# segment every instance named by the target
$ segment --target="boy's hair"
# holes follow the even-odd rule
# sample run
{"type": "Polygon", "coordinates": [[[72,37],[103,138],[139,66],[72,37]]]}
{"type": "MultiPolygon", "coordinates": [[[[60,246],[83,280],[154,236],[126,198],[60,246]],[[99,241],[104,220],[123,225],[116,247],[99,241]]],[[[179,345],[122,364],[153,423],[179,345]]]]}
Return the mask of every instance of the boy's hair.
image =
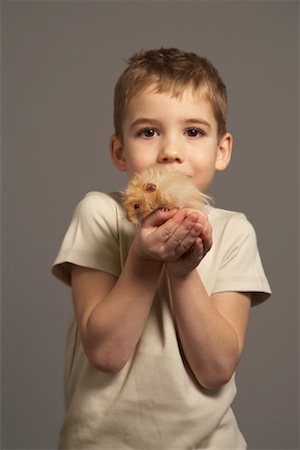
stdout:
{"type": "Polygon", "coordinates": [[[218,127],[218,138],[220,139],[226,132],[227,96],[226,87],[217,71],[209,60],[194,53],[182,51],[175,48],[161,48],[147,51],[142,50],[138,52],[126,61],[129,65],[120,77],[115,87],[114,106],[114,123],[116,136],[122,139],[122,126],[126,111],[127,106],[132,97],[138,94],[142,91],[150,86],[154,86],[155,92],[162,93],[170,93],[176,97],[180,97],[186,88],[191,88],[196,93],[202,94],[207,98],[211,105],[218,127]]]}

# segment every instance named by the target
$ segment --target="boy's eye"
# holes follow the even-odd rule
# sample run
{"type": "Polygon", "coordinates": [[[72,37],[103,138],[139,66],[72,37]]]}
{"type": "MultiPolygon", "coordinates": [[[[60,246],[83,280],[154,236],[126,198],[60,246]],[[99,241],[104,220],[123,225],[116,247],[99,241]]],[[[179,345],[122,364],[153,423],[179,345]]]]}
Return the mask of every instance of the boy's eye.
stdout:
{"type": "Polygon", "coordinates": [[[204,133],[201,129],[195,128],[190,128],[186,130],[186,134],[190,137],[196,137],[203,136],[204,134],[204,133]]]}
{"type": "Polygon", "coordinates": [[[140,136],[148,138],[154,137],[157,133],[158,134],[156,130],[154,128],[150,128],[150,127],[148,128],[143,128],[142,130],[138,131],[138,136],[140,136]]]}

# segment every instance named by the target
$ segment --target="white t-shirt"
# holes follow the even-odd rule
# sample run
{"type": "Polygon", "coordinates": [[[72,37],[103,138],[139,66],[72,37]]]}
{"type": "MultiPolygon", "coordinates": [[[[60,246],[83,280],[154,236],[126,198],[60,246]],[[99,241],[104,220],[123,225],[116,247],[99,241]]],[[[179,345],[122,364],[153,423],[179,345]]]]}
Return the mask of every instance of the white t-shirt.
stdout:
{"type": "MultiPolygon", "coordinates": [[[[70,329],[67,340],[65,374],[66,414],[61,432],[59,449],[105,450],[147,450],[246,449],[246,444],[236,422],[231,406],[236,393],[234,377],[225,385],[213,391],[206,390],[200,387],[183,359],[173,320],[172,303],[167,280],[165,274],[161,279],[146,326],[134,353],[123,369],[115,374],[102,373],[91,366],[83,350],[74,320],[70,329]]],[[[52,270],[59,279],[70,284],[70,263],[108,272],[119,277],[137,228],[126,219],[118,192],[110,195],[98,192],[90,192],[77,206],[52,270]]],[[[197,268],[208,294],[224,291],[253,292],[253,303],[259,303],[267,298],[271,291],[263,269],[257,247],[255,231],[243,214],[211,208],[209,218],[213,231],[213,246],[197,268]]]]}

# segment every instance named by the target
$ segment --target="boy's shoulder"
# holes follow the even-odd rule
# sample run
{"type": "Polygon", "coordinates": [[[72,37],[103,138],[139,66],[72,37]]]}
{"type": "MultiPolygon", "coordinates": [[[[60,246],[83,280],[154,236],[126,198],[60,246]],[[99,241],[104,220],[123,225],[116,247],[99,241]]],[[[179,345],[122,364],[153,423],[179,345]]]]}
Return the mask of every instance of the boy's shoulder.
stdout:
{"type": "Polygon", "coordinates": [[[253,227],[245,214],[241,212],[212,207],[209,209],[208,216],[210,221],[212,225],[213,229],[222,231],[228,230],[228,232],[233,231],[237,231],[240,233],[250,233],[253,231],[253,227]]]}
{"type": "Polygon", "coordinates": [[[244,213],[237,211],[213,207],[209,207],[208,214],[208,216],[212,219],[210,220],[219,221],[224,221],[226,222],[232,220],[247,220],[246,216],[244,213]]]}
{"type": "Polygon", "coordinates": [[[124,223],[125,214],[122,205],[122,197],[121,193],[107,193],[99,191],[90,191],[84,195],[84,197],[76,204],[73,214],[73,223],[77,223],[79,222],[84,226],[98,226],[101,224],[106,224],[109,228],[117,226],[117,223],[124,223]]]}
{"type": "Polygon", "coordinates": [[[90,211],[96,211],[101,210],[102,212],[107,211],[118,208],[122,205],[122,198],[121,193],[117,192],[109,193],[98,191],[90,191],[84,195],[84,196],[79,202],[76,208],[77,211],[88,213],[90,211]]]}
{"type": "Polygon", "coordinates": [[[119,192],[114,192],[110,193],[99,191],[90,191],[85,194],[81,201],[82,203],[87,204],[96,204],[100,202],[104,202],[113,204],[116,202],[120,203],[121,199],[121,193],[119,192]]]}

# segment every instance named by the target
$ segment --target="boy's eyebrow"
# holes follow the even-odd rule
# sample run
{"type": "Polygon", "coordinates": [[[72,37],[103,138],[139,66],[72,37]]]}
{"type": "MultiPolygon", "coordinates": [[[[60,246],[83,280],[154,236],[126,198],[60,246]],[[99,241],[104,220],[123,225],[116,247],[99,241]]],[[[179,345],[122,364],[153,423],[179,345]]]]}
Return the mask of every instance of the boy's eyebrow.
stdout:
{"type": "Polygon", "coordinates": [[[130,126],[131,129],[137,126],[142,125],[147,123],[150,124],[158,124],[159,122],[159,120],[152,118],[139,118],[134,121],[133,122],[130,126]]]}
{"type": "MultiPolygon", "coordinates": [[[[130,126],[131,129],[137,126],[145,124],[159,124],[160,122],[159,120],[152,118],[139,118],[132,122],[130,126]]],[[[190,124],[194,124],[203,125],[207,127],[207,128],[211,128],[211,124],[206,120],[202,118],[188,118],[190,119],[186,119],[182,120],[182,123],[187,125],[190,124]]]]}
{"type": "Polygon", "coordinates": [[[194,124],[203,125],[207,127],[207,128],[211,128],[211,124],[206,120],[202,118],[189,118],[191,119],[187,119],[183,120],[183,123],[188,124],[194,124]]]}

